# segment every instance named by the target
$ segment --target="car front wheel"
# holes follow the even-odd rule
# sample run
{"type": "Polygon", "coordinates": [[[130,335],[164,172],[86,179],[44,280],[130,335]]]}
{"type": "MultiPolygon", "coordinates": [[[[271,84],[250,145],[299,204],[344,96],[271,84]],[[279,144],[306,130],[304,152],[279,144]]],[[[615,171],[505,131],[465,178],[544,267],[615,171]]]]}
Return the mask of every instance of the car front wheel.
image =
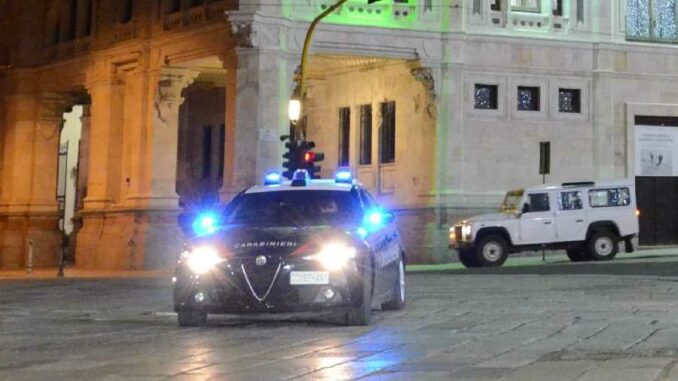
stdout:
{"type": "Polygon", "coordinates": [[[382,304],[382,310],[399,310],[405,307],[406,294],[405,273],[405,265],[402,255],[398,264],[397,274],[394,286],[393,295],[393,299],[390,301],[382,304]]]}
{"type": "Polygon", "coordinates": [[[372,269],[372,264],[370,260],[367,260],[368,265],[363,269],[362,284],[362,289],[359,296],[360,300],[359,304],[349,309],[346,314],[346,318],[345,322],[347,326],[365,326],[370,324],[372,311],[371,312],[372,296],[372,286],[373,282],[372,269]]]}
{"type": "Polygon", "coordinates": [[[482,266],[491,267],[499,267],[505,262],[508,256],[508,246],[505,240],[500,235],[487,235],[479,240],[478,244],[476,246],[476,259],[482,266]]]}

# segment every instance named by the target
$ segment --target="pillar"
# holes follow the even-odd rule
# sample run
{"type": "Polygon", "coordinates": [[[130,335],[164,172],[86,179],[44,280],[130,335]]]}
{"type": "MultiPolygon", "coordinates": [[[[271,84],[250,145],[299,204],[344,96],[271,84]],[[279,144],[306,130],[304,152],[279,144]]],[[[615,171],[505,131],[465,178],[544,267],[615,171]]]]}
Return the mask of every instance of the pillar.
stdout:
{"type": "Polygon", "coordinates": [[[20,268],[26,266],[29,241],[33,247],[33,266],[38,267],[55,266],[58,260],[61,236],[57,223],[58,219],[56,196],[57,163],[58,145],[63,114],[72,100],[67,95],[54,93],[13,95],[6,97],[7,107],[6,117],[4,121],[5,131],[4,140],[2,181],[4,185],[0,199],[0,268],[20,268]]]}

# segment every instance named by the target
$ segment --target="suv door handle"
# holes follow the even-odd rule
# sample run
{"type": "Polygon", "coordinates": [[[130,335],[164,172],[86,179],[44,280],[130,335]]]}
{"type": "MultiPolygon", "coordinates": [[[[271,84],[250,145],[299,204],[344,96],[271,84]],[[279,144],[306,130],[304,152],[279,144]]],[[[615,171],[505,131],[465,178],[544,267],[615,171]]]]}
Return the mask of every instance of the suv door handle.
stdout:
{"type": "Polygon", "coordinates": [[[582,219],[578,219],[575,221],[579,223],[580,222],[584,222],[584,220],[582,219]]]}
{"type": "Polygon", "coordinates": [[[552,221],[544,221],[544,225],[545,223],[547,225],[552,223],[552,221]]]}

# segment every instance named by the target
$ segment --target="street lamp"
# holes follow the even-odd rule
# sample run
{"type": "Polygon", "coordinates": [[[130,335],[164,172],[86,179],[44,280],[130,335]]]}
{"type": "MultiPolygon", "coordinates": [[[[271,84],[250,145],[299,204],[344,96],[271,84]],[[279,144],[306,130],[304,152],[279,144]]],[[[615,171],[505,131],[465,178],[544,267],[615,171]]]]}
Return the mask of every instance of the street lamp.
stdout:
{"type": "Polygon", "coordinates": [[[288,109],[288,116],[293,125],[297,123],[301,115],[301,101],[298,97],[294,96],[289,100],[288,109]]]}

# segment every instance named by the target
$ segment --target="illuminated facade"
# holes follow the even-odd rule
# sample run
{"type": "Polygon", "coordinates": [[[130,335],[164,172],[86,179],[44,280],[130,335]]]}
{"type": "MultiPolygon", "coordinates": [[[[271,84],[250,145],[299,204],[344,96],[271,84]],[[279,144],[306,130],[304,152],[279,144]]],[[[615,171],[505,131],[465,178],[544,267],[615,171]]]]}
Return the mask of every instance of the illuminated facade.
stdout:
{"type": "MultiPolygon", "coordinates": [[[[675,0],[584,1],[573,0],[384,0],[368,6],[365,1],[351,0],[322,23],[314,38],[305,107],[309,136],[326,155],[322,173],[329,176],[337,167],[349,167],[385,204],[397,210],[412,260],[427,262],[447,259],[446,227],[458,217],[494,208],[505,189],[542,182],[538,172],[539,142],[551,142],[551,181],[634,176],[634,127],[638,116],[673,121],[678,115],[678,50],[668,42],[675,41],[675,0]]],[[[105,268],[155,268],[172,262],[182,238],[176,217],[214,199],[228,200],[235,192],[258,181],[266,171],[280,168],[283,148],[278,136],[289,132],[286,109],[308,22],[330,4],[329,0],[277,2],[163,0],[159,1],[29,0],[18,2],[0,0],[0,34],[0,177],[0,264],[4,267],[22,267],[29,239],[33,241],[39,265],[54,265],[60,236],[56,227],[57,142],[63,113],[75,105],[84,105],[76,206],[75,261],[79,266],[105,268]]]]}

